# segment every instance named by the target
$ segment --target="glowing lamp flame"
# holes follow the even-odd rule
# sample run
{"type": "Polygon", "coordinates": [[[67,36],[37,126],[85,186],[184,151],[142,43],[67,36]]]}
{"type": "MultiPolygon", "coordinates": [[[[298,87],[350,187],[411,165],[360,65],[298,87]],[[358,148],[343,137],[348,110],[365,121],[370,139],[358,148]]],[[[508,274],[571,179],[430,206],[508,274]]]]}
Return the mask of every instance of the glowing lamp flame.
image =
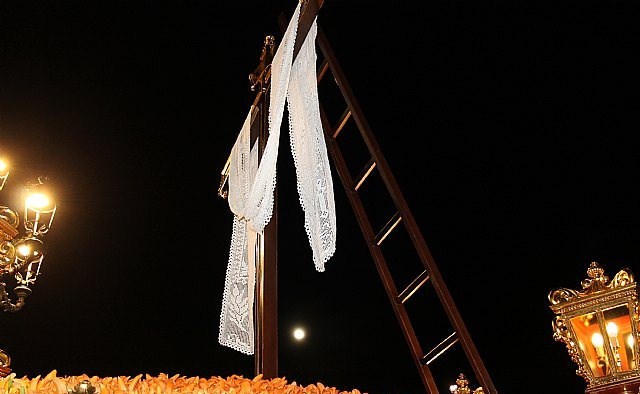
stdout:
{"type": "Polygon", "coordinates": [[[26,202],[27,206],[37,211],[41,210],[46,207],[50,204],[50,202],[47,196],[43,194],[39,193],[34,193],[27,198],[26,202]]]}
{"type": "Polygon", "coordinates": [[[23,244],[18,247],[18,253],[23,256],[26,257],[27,257],[31,254],[32,250],[30,246],[25,244],[23,244]]]}
{"type": "Polygon", "coordinates": [[[618,333],[618,326],[613,322],[608,322],[606,326],[606,330],[609,337],[616,337],[618,333]]]}
{"type": "Polygon", "coordinates": [[[592,344],[596,347],[602,347],[604,343],[604,340],[601,334],[597,332],[592,335],[591,340],[592,344]]]}

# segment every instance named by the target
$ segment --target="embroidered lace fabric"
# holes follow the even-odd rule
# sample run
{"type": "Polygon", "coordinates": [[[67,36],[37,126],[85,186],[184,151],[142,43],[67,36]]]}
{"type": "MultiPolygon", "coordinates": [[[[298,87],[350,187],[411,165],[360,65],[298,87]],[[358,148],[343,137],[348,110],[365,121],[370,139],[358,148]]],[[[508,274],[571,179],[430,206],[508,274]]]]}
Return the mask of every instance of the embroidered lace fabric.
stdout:
{"type": "Polygon", "coordinates": [[[231,245],[225,280],[218,338],[219,343],[246,354],[253,354],[254,348],[253,314],[252,310],[255,284],[255,245],[257,234],[248,224],[244,214],[248,192],[257,171],[258,163],[257,146],[252,149],[250,145],[250,131],[252,108],[247,116],[231,152],[228,182],[229,184],[228,202],[231,210],[234,215],[233,222],[231,245]]]}
{"type": "Polygon", "coordinates": [[[290,143],[296,170],[299,199],[305,215],[305,228],[312,250],[315,268],[319,271],[325,271],[325,263],[335,252],[336,227],[334,197],[331,175],[319,110],[317,89],[315,41],[317,34],[317,24],[315,20],[294,64],[293,51],[301,5],[299,2],[272,63],[270,106],[268,115],[269,136],[261,159],[258,164],[257,147],[250,147],[250,133],[252,108],[247,116],[232,150],[230,159],[228,200],[230,208],[234,215],[231,245],[226,275],[219,329],[219,343],[246,354],[254,354],[253,309],[256,262],[256,240],[271,219],[273,208],[279,138],[285,103],[288,103],[290,143]]]}
{"type": "Polygon", "coordinates": [[[269,125],[269,135],[259,165],[257,158],[257,150],[250,147],[250,132],[252,108],[246,118],[239,135],[232,149],[228,180],[229,184],[228,200],[230,208],[234,214],[232,236],[224,287],[218,339],[219,343],[245,354],[254,354],[253,299],[255,284],[255,237],[262,232],[272,216],[280,131],[293,55],[293,50],[297,29],[300,7],[299,3],[272,61],[270,106],[268,119],[269,125]]]}
{"type": "Polygon", "coordinates": [[[315,47],[317,32],[317,21],[315,19],[292,67],[287,99],[289,116],[290,143],[296,171],[299,200],[305,215],[305,229],[311,246],[315,268],[321,272],[325,270],[325,262],[335,253],[336,227],[335,206],[331,174],[319,109],[316,68],[317,57],[315,47]]]}
{"type": "Polygon", "coordinates": [[[271,89],[268,118],[269,134],[267,141],[247,203],[246,216],[255,231],[262,232],[264,228],[271,218],[273,210],[274,192],[276,181],[276,165],[278,153],[280,132],[293,57],[293,52],[301,4],[298,3],[287,29],[272,61],[271,76],[271,89]]]}

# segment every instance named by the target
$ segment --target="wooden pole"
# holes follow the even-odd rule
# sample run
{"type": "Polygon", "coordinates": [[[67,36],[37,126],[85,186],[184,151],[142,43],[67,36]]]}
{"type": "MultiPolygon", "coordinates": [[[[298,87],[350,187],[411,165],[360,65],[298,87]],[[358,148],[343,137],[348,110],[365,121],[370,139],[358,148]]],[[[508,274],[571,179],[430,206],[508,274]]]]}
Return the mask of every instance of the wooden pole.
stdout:
{"type": "MultiPolygon", "coordinates": [[[[255,352],[254,367],[256,375],[262,374],[265,379],[278,378],[278,320],[277,297],[277,259],[278,193],[277,185],[274,191],[273,213],[271,219],[265,228],[262,235],[258,235],[257,250],[255,309],[255,352]]],[[[268,135],[268,95],[263,95],[257,106],[259,112],[256,124],[260,143],[259,147],[260,157],[265,147],[268,135]]]]}

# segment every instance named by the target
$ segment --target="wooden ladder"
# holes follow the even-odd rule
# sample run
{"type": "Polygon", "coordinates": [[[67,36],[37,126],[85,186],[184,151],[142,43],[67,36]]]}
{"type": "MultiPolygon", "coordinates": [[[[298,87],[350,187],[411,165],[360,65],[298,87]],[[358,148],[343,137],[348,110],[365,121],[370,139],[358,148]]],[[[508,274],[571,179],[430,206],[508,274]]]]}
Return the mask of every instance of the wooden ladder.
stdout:
{"type": "MultiPolygon", "coordinates": [[[[415,220],[401,191],[322,29],[318,26],[317,44],[320,50],[318,54],[319,68],[317,72],[320,109],[327,146],[336,170],[343,185],[404,336],[427,393],[449,392],[449,385],[462,371],[461,363],[472,370],[473,375],[465,371],[467,377],[474,377],[486,394],[496,394],[496,390],[415,220]],[[425,352],[416,332],[416,320],[412,322],[410,315],[416,313],[429,320],[427,330],[432,338],[436,330],[444,328],[439,340],[430,344],[430,350],[425,352]],[[417,271],[413,274],[408,267],[408,249],[415,255],[417,271]],[[436,364],[451,353],[453,363],[445,363],[440,368],[442,373],[436,374],[436,364]],[[420,294],[428,303],[424,305],[410,306],[420,294]],[[367,205],[366,197],[373,197],[374,203],[367,205]],[[397,283],[403,283],[402,290],[398,290],[397,283]],[[379,204],[386,198],[387,206],[379,204]],[[350,145],[360,145],[354,149],[349,149],[350,145]],[[377,180],[377,186],[368,187],[377,180]],[[395,254],[396,258],[393,262],[390,256],[395,254]],[[436,377],[443,379],[437,384],[436,377]],[[331,109],[322,103],[331,104],[331,109]]],[[[282,14],[279,21],[281,29],[286,28],[285,18],[282,14]]]]}

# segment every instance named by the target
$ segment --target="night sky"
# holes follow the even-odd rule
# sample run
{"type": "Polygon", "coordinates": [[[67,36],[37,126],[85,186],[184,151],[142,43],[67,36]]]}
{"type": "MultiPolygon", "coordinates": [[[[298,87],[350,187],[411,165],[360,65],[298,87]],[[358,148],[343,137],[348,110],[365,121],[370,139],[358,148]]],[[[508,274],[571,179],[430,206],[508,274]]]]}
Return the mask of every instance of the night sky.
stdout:
{"type": "MultiPolygon", "coordinates": [[[[247,79],[256,66],[265,35],[281,36],[276,17],[293,13],[296,1],[138,1],[0,1],[0,154],[13,162],[9,183],[1,193],[2,205],[19,206],[9,191],[45,173],[56,190],[58,213],[46,240],[48,252],[39,278],[22,312],[0,314],[0,347],[11,354],[16,375],[33,377],[57,370],[59,375],[134,376],[141,373],[195,376],[254,376],[253,358],[217,344],[218,325],[233,219],[226,200],[216,196],[220,174],[254,96],[247,79]]],[[[559,286],[578,290],[591,260],[599,262],[610,277],[625,267],[640,273],[640,201],[638,169],[637,3],[630,1],[484,1],[378,2],[326,0],[317,20],[332,46],[499,393],[581,393],[586,386],[562,343],[553,341],[548,293],[559,286]]],[[[337,173],[333,176],[337,215],[337,250],[322,273],[315,271],[299,205],[285,119],[278,161],[279,252],[279,375],[300,384],[321,383],[344,390],[358,389],[371,394],[425,392],[337,173]],[[289,334],[296,324],[307,327],[307,340],[297,344],[289,334]]],[[[426,312],[415,317],[422,327],[433,321],[426,312]]],[[[453,381],[461,371],[455,369],[447,371],[453,381]]]]}

